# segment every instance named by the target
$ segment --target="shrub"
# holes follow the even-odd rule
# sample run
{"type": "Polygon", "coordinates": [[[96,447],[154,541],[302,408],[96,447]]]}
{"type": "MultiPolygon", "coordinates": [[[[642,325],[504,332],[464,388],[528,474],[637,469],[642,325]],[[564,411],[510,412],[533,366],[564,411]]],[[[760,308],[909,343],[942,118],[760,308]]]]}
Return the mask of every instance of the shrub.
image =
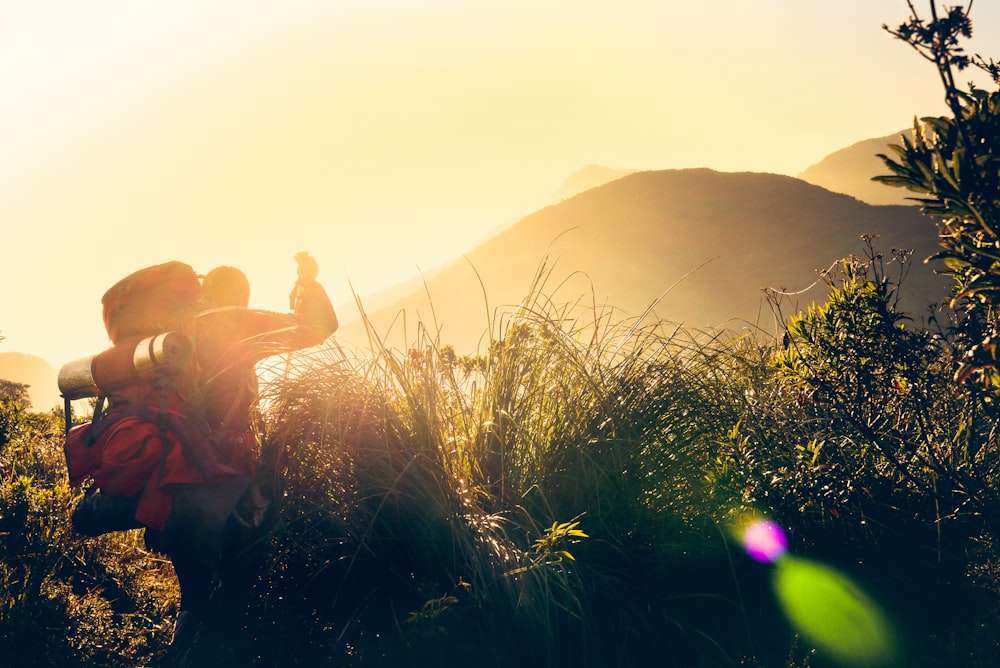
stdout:
{"type": "Polygon", "coordinates": [[[79,665],[134,666],[155,654],[170,632],[169,611],[177,603],[169,565],[155,559],[142,549],[141,534],[81,540],[72,534],[70,515],[78,496],[68,485],[62,453],[62,416],[58,413],[30,413],[18,404],[0,401],[0,421],[4,426],[4,438],[0,445],[0,601],[0,653],[11,666],[79,665]]]}

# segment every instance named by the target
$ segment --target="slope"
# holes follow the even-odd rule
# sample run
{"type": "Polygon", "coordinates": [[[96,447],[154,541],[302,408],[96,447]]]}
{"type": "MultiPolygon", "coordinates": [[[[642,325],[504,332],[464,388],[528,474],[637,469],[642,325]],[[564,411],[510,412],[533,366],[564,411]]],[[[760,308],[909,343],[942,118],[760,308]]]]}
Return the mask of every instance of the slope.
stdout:
{"type": "Polygon", "coordinates": [[[903,189],[888,187],[872,181],[872,177],[889,173],[877,154],[894,155],[888,146],[901,144],[900,136],[905,135],[912,137],[912,130],[906,130],[885,137],[865,140],[834,152],[798,174],[798,178],[834,192],[848,194],[868,203],[877,205],[894,204],[915,204],[906,198],[912,194],[903,189]]]}
{"type": "MultiPolygon", "coordinates": [[[[787,176],[755,173],[725,173],[704,169],[638,172],[590,190],[528,216],[427,280],[425,287],[390,305],[367,313],[377,333],[394,346],[412,345],[418,319],[463,353],[481,347],[490,317],[525,298],[540,263],[555,264],[547,289],[558,303],[580,299],[613,306],[622,319],[640,314],[662,296],[653,310],[658,317],[693,328],[761,326],[773,331],[774,321],[763,300],[763,287],[800,291],[818,280],[818,272],[845,256],[862,250],[861,234],[879,234],[879,246],[887,255],[891,248],[914,249],[917,261],[904,287],[906,306],[919,317],[927,304],[945,298],[949,283],[920,261],[937,250],[935,226],[911,206],[873,206],[787,176]]],[[[349,345],[367,344],[360,323],[348,322],[338,336],[349,345]]],[[[820,288],[801,296],[799,307],[824,296],[820,288]]]]}
{"type": "Polygon", "coordinates": [[[38,411],[45,411],[62,405],[57,382],[57,371],[53,366],[40,357],[16,352],[2,352],[0,356],[0,379],[11,381],[28,385],[28,396],[31,402],[31,409],[38,411]]]}

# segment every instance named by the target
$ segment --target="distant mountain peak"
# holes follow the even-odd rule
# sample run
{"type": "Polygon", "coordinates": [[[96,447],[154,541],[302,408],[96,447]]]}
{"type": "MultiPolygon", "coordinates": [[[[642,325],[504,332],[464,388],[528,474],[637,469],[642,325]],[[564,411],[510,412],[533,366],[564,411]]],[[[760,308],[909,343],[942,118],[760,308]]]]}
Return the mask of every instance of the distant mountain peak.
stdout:
{"type": "Polygon", "coordinates": [[[29,385],[28,395],[32,405],[32,409],[38,411],[46,411],[61,404],[57,381],[57,370],[49,363],[40,357],[18,352],[0,352],[0,379],[29,385]]]}
{"type": "Polygon", "coordinates": [[[913,195],[905,189],[892,187],[872,181],[873,176],[889,174],[878,154],[892,154],[888,146],[900,144],[902,134],[912,138],[912,130],[906,130],[884,137],[864,140],[830,154],[817,163],[799,173],[798,178],[831,191],[851,195],[867,203],[875,205],[901,204],[910,206],[914,203],[906,198],[913,195]]]}
{"type": "Polygon", "coordinates": [[[629,175],[640,170],[624,168],[613,168],[595,164],[590,164],[574,172],[568,176],[560,187],[553,195],[553,201],[557,202],[574,196],[580,193],[629,175]]]}

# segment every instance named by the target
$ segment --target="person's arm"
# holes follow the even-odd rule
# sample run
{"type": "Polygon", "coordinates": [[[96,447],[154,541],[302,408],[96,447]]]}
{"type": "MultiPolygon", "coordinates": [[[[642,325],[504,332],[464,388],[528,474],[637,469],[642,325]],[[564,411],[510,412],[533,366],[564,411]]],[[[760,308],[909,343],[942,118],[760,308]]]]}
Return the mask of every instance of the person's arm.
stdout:
{"type": "Polygon", "coordinates": [[[284,314],[267,311],[251,310],[245,312],[245,325],[240,337],[243,343],[252,345],[256,350],[255,356],[259,359],[272,355],[313,346],[321,343],[337,330],[339,323],[334,309],[325,290],[321,284],[313,280],[301,284],[294,314],[284,314]]]}

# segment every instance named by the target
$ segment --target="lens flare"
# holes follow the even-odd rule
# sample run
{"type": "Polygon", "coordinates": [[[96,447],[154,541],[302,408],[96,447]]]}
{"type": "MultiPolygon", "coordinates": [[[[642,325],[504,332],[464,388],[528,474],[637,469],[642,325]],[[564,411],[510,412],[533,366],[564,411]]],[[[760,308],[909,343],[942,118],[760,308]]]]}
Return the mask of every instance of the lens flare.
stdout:
{"type": "Polygon", "coordinates": [[[743,533],[742,540],[744,548],[753,559],[763,563],[773,563],[785,554],[787,547],[787,539],[783,530],[775,522],[768,520],[757,520],[748,525],[743,533]]]}
{"type": "Polygon", "coordinates": [[[829,567],[794,557],[786,557],[778,566],[775,573],[775,590],[789,620],[805,639],[844,665],[869,667],[892,665],[897,657],[898,651],[895,629],[878,604],[846,576],[829,567]]]}

